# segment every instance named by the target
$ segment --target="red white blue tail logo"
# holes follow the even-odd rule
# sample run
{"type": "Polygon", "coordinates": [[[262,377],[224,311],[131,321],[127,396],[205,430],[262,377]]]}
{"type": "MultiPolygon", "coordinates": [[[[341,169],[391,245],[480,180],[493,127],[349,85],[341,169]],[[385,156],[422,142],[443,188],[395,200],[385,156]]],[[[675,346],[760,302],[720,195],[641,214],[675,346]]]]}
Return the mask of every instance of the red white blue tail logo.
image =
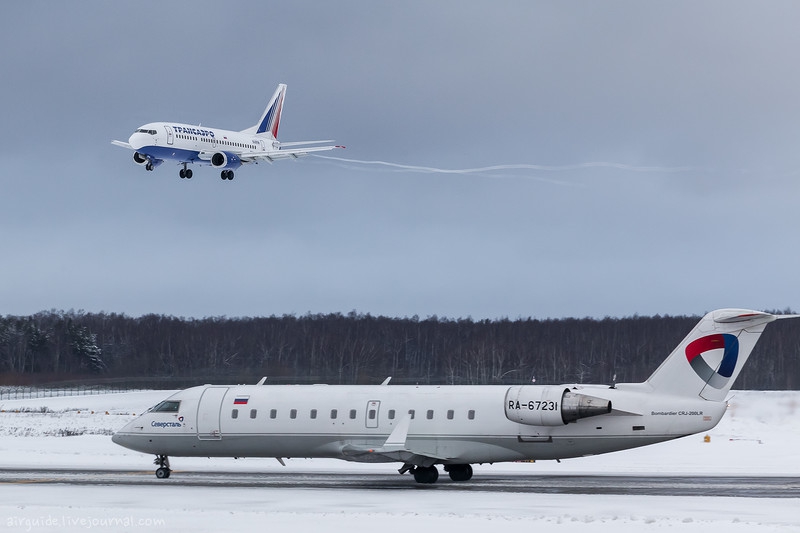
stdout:
{"type": "Polygon", "coordinates": [[[277,139],[278,131],[285,94],[285,85],[281,85],[276,93],[273,97],[271,104],[266,111],[261,121],[258,125],[256,132],[258,134],[270,133],[273,138],[277,139]]]}
{"type": "Polygon", "coordinates": [[[685,352],[688,361],[698,376],[710,386],[717,389],[722,389],[727,385],[736,368],[739,352],[739,342],[737,336],[726,334],[714,334],[699,338],[693,341],[686,347],[685,352]],[[716,350],[722,350],[722,358],[715,370],[706,360],[703,355],[716,350]]]}

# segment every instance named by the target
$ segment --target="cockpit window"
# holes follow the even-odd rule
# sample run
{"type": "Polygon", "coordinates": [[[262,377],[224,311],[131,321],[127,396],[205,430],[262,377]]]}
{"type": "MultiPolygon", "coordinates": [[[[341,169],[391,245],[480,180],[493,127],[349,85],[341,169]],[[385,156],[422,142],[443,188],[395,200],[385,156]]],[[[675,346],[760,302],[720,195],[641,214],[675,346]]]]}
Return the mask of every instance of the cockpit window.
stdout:
{"type": "Polygon", "coordinates": [[[143,133],[151,135],[156,135],[156,130],[140,128],[136,130],[136,133],[143,133]]]}
{"type": "Polygon", "coordinates": [[[160,403],[153,408],[151,412],[178,412],[180,405],[180,401],[171,401],[167,400],[160,403]]]}

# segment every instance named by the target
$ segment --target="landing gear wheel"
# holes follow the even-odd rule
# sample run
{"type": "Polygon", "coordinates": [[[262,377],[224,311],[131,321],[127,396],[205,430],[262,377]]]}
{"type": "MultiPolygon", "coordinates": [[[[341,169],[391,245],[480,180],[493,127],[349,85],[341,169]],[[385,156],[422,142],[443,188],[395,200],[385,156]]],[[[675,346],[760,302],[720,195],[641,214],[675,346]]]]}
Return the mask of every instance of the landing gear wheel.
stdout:
{"type": "Polygon", "coordinates": [[[233,180],[234,176],[234,172],[231,170],[223,170],[221,173],[221,179],[224,180],[233,180]]]}
{"type": "Polygon", "coordinates": [[[159,466],[155,473],[158,479],[165,479],[170,477],[171,471],[168,457],[165,455],[158,455],[153,463],[159,466]]]}
{"type": "Polygon", "coordinates": [[[452,481],[461,482],[470,480],[473,474],[473,470],[470,464],[465,464],[463,465],[449,465],[445,466],[445,469],[448,473],[452,481]]]}
{"type": "Polygon", "coordinates": [[[191,169],[187,169],[185,172],[186,179],[191,179],[193,175],[193,171],[191,169]]]}
{"type": "Polygon", "coordinates": [[[434,465],[429,467],[416,467],[413,472],[416,483],[431,484],[435,483],[438,479],[439,474],[437,469],[434,465]]]}
{"type": "Polygon", "coordinates": [[[153,164],[148,162],[145,167],[147,171],[153,171],[154,167],[153,164]]]}
{"type": "Polygon", "coordinates": [[[182,179],[186,178],[186,170],[182,169],[179,171],[179,175],[182,179]]]}

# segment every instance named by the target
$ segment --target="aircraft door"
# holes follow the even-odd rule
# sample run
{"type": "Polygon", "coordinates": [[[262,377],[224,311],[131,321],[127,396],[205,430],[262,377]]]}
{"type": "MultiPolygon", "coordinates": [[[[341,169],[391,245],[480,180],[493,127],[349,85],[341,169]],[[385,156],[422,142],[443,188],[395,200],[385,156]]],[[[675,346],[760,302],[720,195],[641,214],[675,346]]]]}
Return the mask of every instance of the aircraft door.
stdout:
{"type": "Polygon", "coordinates": [[[165,127],[167,134],[167,144],[169,145],[173,145],[174,140],[174,136],[172,127],[168,126],[165,126],[165,127]]]}
{"type": "Polygon", "coordinates": [[[374,400],[368,402],[366,413],[366,428],[377,428],[379,420],[379,413],[380,401],[374,400]]]}
{"type": "Polygon", "coordinates": [[[197,435],[200,440],[218,440],[222,438],[220,427],[220,422],[223,400],[228,390],[228,387],[215,387],[211,386],[206,388],[203,392],[198,405],[197,420],[197,435]]]}

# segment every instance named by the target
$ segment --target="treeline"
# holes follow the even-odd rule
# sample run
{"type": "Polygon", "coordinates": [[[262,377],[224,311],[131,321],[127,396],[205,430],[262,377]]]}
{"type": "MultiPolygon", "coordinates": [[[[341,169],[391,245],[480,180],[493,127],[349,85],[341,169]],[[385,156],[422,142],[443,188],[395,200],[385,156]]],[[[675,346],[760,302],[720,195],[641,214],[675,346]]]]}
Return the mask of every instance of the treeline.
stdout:
{"type": "MultiPolygon", "coordinates": [[[[224,318],[187,319],[160,315],[130,317],[123,314],[50,311],[28,316],[0,316],[0,383],[5,384],[37,383],[84,379],[139,379],[156,383],[253,382],[265,375],[274,383],[379,383],[391,375],[394,383],[449,384],[534,383],[542,384],[636,382],[646,379],[699,320],[697,316],[666,316],[593,319],[501,320],[390,318],[353,313],[249,318],[224,318]]],[[[767,329],[735,387],[743,389],[800,389],[800,320],[774,322],[767,329]]]]}

